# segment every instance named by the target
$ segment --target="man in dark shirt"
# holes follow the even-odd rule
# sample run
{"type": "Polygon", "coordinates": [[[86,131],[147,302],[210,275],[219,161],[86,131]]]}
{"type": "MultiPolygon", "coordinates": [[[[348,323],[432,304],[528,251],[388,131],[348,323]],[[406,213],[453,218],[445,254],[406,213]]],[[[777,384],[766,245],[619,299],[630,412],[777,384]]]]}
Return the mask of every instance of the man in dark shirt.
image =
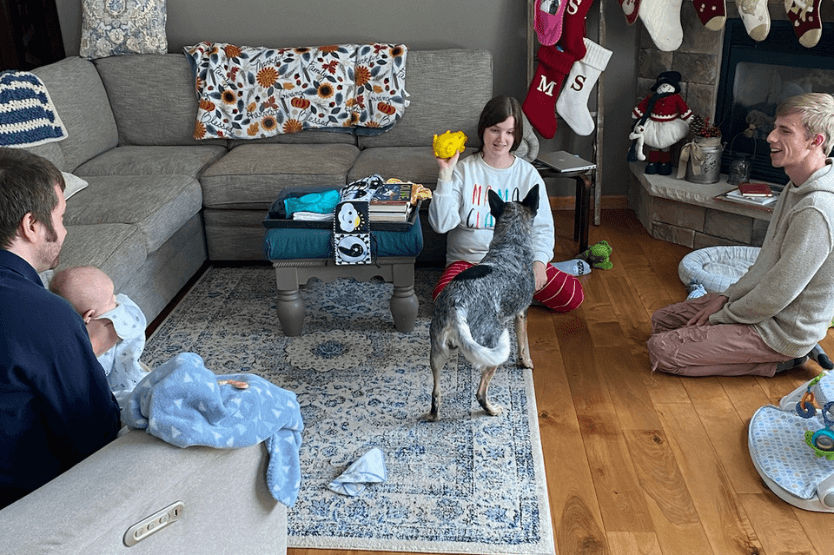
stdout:
{"type": "Polygon", "coordinates": [[[43,485],[114,439],[120,427],[119,407],[108,386],[104,372],[96,358],[96,352],[103,352],[115,343],[115,333],[102,321],[96,321],[89,329],[68,302],[44,288],[38,273],[56,266],[66,232],[62,221],[66,206],[63,175],[49,162],[24,150],[0,148],[0,509],[43,485]]]}

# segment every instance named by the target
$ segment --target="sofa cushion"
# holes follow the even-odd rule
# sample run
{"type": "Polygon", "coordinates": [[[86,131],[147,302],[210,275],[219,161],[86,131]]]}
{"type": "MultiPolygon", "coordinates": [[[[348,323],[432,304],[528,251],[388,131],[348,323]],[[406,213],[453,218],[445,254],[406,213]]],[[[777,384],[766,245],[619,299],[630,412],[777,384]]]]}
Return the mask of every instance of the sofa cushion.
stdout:
{"type": "Polygon", "coordinates": [[[66,238],[63,245],[57,270],[78,265],[93,265],[105,272],[112,280],[117,292],[123,286],[144,263],[146,259],[145,239],[138,226],[118,223],[91,225],[68,225],[66,238]]]}
{"type": "Polygon", "coordinates": [[[297,133],[283,134],[279,134],[271,137],[247,140],[234,139],[230,139],[228,143],[232,148],[247,144],[272,144],[276,143],[283,144],[346,144],[357,145],[356,137],[353,132],[333,131],[323,130],[305,130],[297,133]]]}
{"type": "Polygon", "coordinates": [[[33,147],[29,147],[25,149],[52,162],[58,169],[64,171],[66,168],[66,162],[62,150],[58,143],[46,143],[48,144],[38,145],[33,147]]]}
{"type": "Polygon", "coordinates": [[[449,49],[432,51],[409,50],[406,69],[405,87],[409,95],[410,104],[403,116],[389,131],[376,136],[359,136],[358,141],[360,148],[391,146],[411,146],[432,145],[433,134],[440,134],[447,130],[462,131],[470,138],[477,136],[477,125],[481,109],[493,95],[493,77],[492,58],[489,51],[449,49]]]}
{"type": "Polygon", "coordinates": [[[263,209],[265,213],[283,189],[290,187],[323,186],[341,187],[346,184],[346,176],[359,155],[359,149],[353,145],[339,144],[290,145],[284,144],[255,144],[236,147],[206,170],[200,179],[203,189],[203,205],[208,208],[263,209]]]}
{"type": "Polygon", "coordinates": [[[194,75],[185,56],[181,54],[119,56],[95,60],[95,66],[107,91],[119,132],[119,143],[125,145],[167,145],[226,144],[224,140],[199,141],[193,137],[198,104],[195,88],[194,75]]]}
{"type": "MultiPolygon", "coordinates": [[[[378,174],[385,178],[396,178],[421,184],[433,190],[436,185],[439,168],[430,145],[417,147],[390,147],[368,148],[363,150],[348,175],[349,182],[359,179],[368,175],[378,174]]],[[[462,158],[474,150],[467,148],[461,156],[462,158]]]]}
{"type": "Polygon", "coordinates": [[[78,193],[67,206],[64,220],[67,225],[82,225],[112,223],[134,224],[138,226],[144,237],[146,252],[153,252],[178,230],[183,224],[201,210],[202,198],[200,184],[195,178],[182,175],[139,176],[84,176],[90,185],[78,193]]]}
{"type": "Polygon", "coordinates": [[[195,146],[137,146],[133,145],[115,148],[87,162],[76,169],[76,174],[84,176],[122,175],[157,175],[178,174],[197,178],[206,167],[227,153],[226,147],[217,145],[195,146]]]}
{"type": "Polygon", "coordinates": [[[60,61],[32,70],[43,81],[68,133],[68,139],[56,143],[61,147],[66,165],[60,169],[71,172],[78,166],[99,154],[117,146],[118,142],[118,133],[108,97],[98,73],[92,63],[79,57],[69,57],[60,61]]]}

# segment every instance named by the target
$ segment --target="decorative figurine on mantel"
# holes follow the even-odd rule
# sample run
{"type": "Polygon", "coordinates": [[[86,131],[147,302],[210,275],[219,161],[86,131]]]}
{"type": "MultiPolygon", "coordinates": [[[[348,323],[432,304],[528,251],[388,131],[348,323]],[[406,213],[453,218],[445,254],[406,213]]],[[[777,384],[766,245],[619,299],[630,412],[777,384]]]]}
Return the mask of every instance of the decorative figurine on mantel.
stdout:
{"type": "Polygon", "coordinates": [[[643,152],[643,145],[650,147],[648,154],[648,163],[644,171],[649,174],[671,175],[672,169],[670,147],[687,136],[689,129],[688,121],[692,113],[680,95],[680,73],[676,71],[666,71],[659,74],[649,94],[632,110],[632,118],[637,120],[629,137],[633,142],[628,154],[628,161],[645,160],[646,156],[643,152]]]}

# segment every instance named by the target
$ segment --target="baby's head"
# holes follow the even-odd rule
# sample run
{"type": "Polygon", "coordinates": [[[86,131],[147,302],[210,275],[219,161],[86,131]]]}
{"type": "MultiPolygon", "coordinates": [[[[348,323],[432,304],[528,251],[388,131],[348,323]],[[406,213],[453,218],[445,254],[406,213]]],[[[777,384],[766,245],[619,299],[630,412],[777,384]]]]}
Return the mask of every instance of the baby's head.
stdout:
{"type": "Polygon", "coordinates": [[[114,285],[112,281],[103,271],[91,266],[79,266],[65,269],[55,273],[49,285],[52,292],[66,299],[83,318],[85,323],[115,308],[117,304],[114,292],[114,285]]]}

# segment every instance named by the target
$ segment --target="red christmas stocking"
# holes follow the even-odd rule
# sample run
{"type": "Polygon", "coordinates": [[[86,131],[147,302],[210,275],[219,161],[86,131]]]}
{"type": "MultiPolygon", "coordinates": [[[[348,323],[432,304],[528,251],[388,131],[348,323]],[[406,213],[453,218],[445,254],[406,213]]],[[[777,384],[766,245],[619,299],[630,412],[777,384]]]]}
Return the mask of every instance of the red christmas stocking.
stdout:
{"type": "Polygon", "coordinates": [[[546,139],[551,139],[555,134],[557,127],[555,111],[555,104],[565,78],[568,74],[575,60],[571,54],[560,51],[555,46],[540,46],[537,55],[539,61],[536,72],[531,83],[526,97],[522,105],[522,109],[535,129],[546,139]]]}
{"type": "Polygon", "coordinates": [[[577,60],[584,58],[586,52],[584,40],[586,34],[585,21],[588,12],[595,0],[561,0],[568,3],[564,16],[562,36],[558,44],[562,47],[564,51],[568,52],[577,60]]]}
{"type": "Polygon", "coordinates": [[[637,19],[639,14],[640,0],[618,0],[618,1],[622,8],[628,25],[632,25],[637,19]]]}
{"type": "Polygon", "coordinates": [[[821,0],[787,0],[785,6],[787,16],[793,25],[794,31],[801,45],[807,48],[811,48],[815,46],[821,38],[822,30],[822,22],[819,11],[821,0]]]}
{"type": "Polygon", "coordinates": [[[706,29],[713,31],[719,31],[724,27],[726,20],[726,4],[725,0],[694,0],[694,4],[698,17],[706,29]]]}

